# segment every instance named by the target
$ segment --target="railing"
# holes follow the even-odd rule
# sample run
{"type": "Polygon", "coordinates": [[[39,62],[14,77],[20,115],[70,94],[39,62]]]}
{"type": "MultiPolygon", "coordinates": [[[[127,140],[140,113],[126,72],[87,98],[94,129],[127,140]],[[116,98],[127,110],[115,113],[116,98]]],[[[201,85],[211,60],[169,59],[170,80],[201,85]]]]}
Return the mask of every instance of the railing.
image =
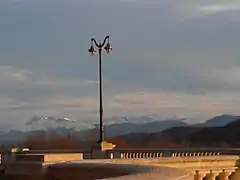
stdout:
{"type": "MultiPolygon", "coordinates": [[[[220,156],[212,157],[208,156],[209,157],[164,157],[157,159],[158,158],[152,159],[119,159],[99,160],[99,162],[110,164],[125,164],[138,165],[154,167],[165,167],[180,169],[184,170],[186,173],[190,173],[193,175],[186,180],[240,180],[240,174],[239,165],[240,165],[238,156],[220,156]]],[[[158,171],[154,171],[148,175],[141,174],[141,178],[143,177],[146,179],[150,178],[155,180],[153,176],[157,178],[158,177],[164,177],[164,174],[167,174],[162,170],[158,171]]],[[[138,179],[138,176],[132,176],[130,177],[125,179],[127,180],[134,180],[138,179]]],[[[171,178],[166,178],[166,180],[171,180],[171,178]]],[[[173,169],[172,173],[174,173],[174,169],[173,169]]],[[[122,180],[125,180],[123,177],[122,180]]],[[[164,178],[160,179],[165,180],[164,178]]],[[[185,180],[187,179],[182,179],[185,180]]]]}
{"type": "MultiPolygon", "coordinates": [[[[113,150],[101,152],[101,151],[96,152],[95,160],[90,160],[89,162],[97,163],[124,164],[139,165],[143,166],[160,167],[165,167],[181,169],[188,172],[192,174],[192,180],[216,180],[216,178],[219,180],[240,180],[240,173],[238,169],[239,165],[239,156],[227,156],[221,154],[239,154],[240,150],[234,149],[152,149],[143,149],[139,150],[135,149],[122,149],[120,150],[113,150]]],[[[32,165],[34,160],[39,160],[33,156],[39,156],[39,154],[34,154],[31,150],[28,154],[24,153],[10,153],[5,157],[5,161],[16,162],[16,166],[12,166],[12,163],[9,164],[7,172],[12,172],[16,171],[19,173],[25,172],[23,173],[29,172],[28,168],[32,165]],[[24,161],[24,165],[17,161],[24,161]],[[27,166],[26,162],[29,162],[29,165],[27,166]]],[[[84,153],[93,153],[95,152],[72,153],[55,153],[46,154],[45,155],[43,151],[40,156],[48,157],[47,161],[55,162],[50,164],[60,163],[64,163],[68,161],[76,163],[76,161],[83,163],[89,161],[81,158],[84,153]]],[[[41,173],[41,166],[36,166],[36,172],[38,169],[41,173]]],[[[159,178],[159,174],[155,176],[159,178]]],[[[153,173],[159,173],[158,171],[153,173]]]]}
{"type": "Polygon", "coordinates": [[[163,156],[163,154],[161,153],[156,152],[158,153],[156,153],[152,152],[154,153],[148,152],[150,153],[146,152],[138,153],[139,152],[135,152],[133,153],[121,153],[120,156],[121,159],[136,158],[159,158],[163,156]]]}
{"type": "Polygon", "coordinates": [[[215,171],[210,170],[208,173],[203,173],[200,171],[196,171],[196,174],[194,176],[194,180],[217,180],[215,179],[220,180],[239,180],[240,178],[240,170],[238,169],[230,171],[229,170],[215,171]]]}
{"type": "Polygon", "coordinates": [[[105,157],[108,158],[113,159],[117,158],[119,159],[146,158],[152,158],[171,157],[193,157],[198,156],[196,157],[215,156],[219,156],[223,153],[224,155],[224,151],[227,155],[226,151],[225,151],[218,149],[214,150],[206,149],[199,149],[201,150],[193,149],[153,149],[155,150],[141,149],[137,150],[133,149],[124,149],[120,150],[114,150],[106,151],[106,153],[105,157]]]}
{"type": "MultiPolygon", "coordinates": [[[[158,158],[163,157],[163,153],[159,152],[131,152],[133,153],[125,152],[127,153],[123,152],[125,153],[120,153],[120,157],[121,159],[136,158],[158,158]]],[[[220,152],[204,152],[188,153],[184,153],[179,152],[181,153],[171,153],[171,157],[187,157],[204,156],[219,156],[220,154],[220,152]]],[[[114,156],[115,155],[111,154],[110,158],[114,158],[114,156]]]]}
{"type": "Polygon", "coordinates": [[[176,149],[120,149],[104,151],[104,156],[100,157],[93,155],[93,151],[86,151],[78,149],[72,150],[57,150],[35,151],[23,152],[19,152],[17,153],[24,154],[62,154],[67,153],[65,154],[74,153],[82,153],[84,159],[88,159],[105,158],[116,159],[114,158],[122,159],[143,158],[151,158],[172,157],[198,157],[226,155],[240,155],[240,149],[220,148],[188,148],[183,148],[179,149],[180,148],[176,149]]]}

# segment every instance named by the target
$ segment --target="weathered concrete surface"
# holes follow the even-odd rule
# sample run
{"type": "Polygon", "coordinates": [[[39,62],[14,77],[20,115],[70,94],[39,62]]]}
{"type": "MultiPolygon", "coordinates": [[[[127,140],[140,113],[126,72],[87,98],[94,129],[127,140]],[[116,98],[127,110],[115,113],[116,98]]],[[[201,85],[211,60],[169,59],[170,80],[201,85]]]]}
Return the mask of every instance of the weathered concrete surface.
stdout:
{"type": "Polygon", "coordinates": [[[181,157],[169,158],[137,159],[122,159],[100,160],[89,160],[91,161],[85,160],[81,162],[86,163],[105,163],[114,165],[115,164],[130,164],[133,166],[151,167],[152,169],[150,171],[142,173],[142,172],[137,173],[129,175],[122,177],[114,178],[110,178],[110,180],[140,180],[144,179],[157,180],[160,176],[162,180],[173,180],[177,179],[186,180],[193,180],[193,177],[196,171],[201,171],[202,174],[206,174],[210,172],[219,173],[224,170],[224,171],[233,172],[236,170],[239,165],[239,156],[219,156],[217,157],[181,157]]]}
{"type": "Polygon", "coordinates": [[[77,180],[82,179],[84,180],[101,179],[105,178],[122,176],[131,174],[134,171],[130,168],[128,168],[123,165],[115,165],[100,163],[101,164],[93,163],[86,163],[88,164],[82,163],[63,163],[61,164],[56,164],[46,167],[44,178],[45,179],[51,179],[72,180],[77,180]]]}
{"type": "Polygon", "coordinates": [[[66,154],[68,153],[59,154],[61,153],[55,154],[50,154],[52,153],[48,154],[11,154],[8,156],[4,156],[5,160],[3,165],[6,173],[9,174],[16,174],[14,175],[27,174],[29,175],[34,174],[41,174],[42,172],[43,166],[50,164],[54,164],[64,162],[69,162],[80,161],[84,158],[82,153],[72,153],[66,154]]]}
{"type": "MultiPolygon", "coordinates": [[[[173,180],[177,179],[186,180],[193,180],[193,176],[197,171],[201,171],[202,174],[205,175],[210,172],[218,173],[222,173],[223,169],[224,171],[233,172],[239,165],[239,156],[222,156],[200,157],[171,157],[149,158],[115,159],[104,159],[86,160],[82,160],[80,154],[71,155],[71,154],[58,154],[54,155],[48,155],[42,156],[48,158],[36,158],[41,160],[37,162],[34,162],[35,158],[26,158],[26,160],[30,160],[30,162],[25,161],[15,162],[7,167],[7,171],[11,174],[27,174],[31,173],[38,174],[36,173],[47,172],[41,170],[47,170],[48,167],[53,166],[51,167],[62,166],[67,168],[65,170],[71,166],[75,168],[77,167],[83,170],[87,164],[91,173],[88,172],[88,177],[90,177],[89,175],[100,172],[100,173],[105,173],[105,175],[102,174],[101,177],[107,177],[111,180],[137,180],[148,179],[153,180],[161,178],[161,180],[173,180]],[[115,174],[115,178],[111,178],[113,174],[113,168],[115,172],[120,173],[118,179],[115,174]],[[99,172],[99,168],[103,168],[99,172]]],[[[24,160],[21,157],[20,160],[24,160]]],[[[27,154],[24,155],[28,156],[27,154]]]]}
{"type": "Polygon", "coordinates": [[[178,168],[190,171],[201,170],[210,170],[208,169],[215,170],[223,170],[221,169],[231,170],[235,169],[240,165],[239,162],[239,157],[237,156],[218,156],[214,157],[178,157],[170,158],[172,157],[163,158],[159,158],[139,159],[107,159],[99,161],[100,160],[87,160],[81,161],[85,163],[91,162],[89,163],[96,162],[101,162],[113,164],[132,164],[136,165],[155,166],[160,166],[178,168]]]}
{"type": "Polygon", "coordinates": [[[67,154],[48,154],[44,155],[44,163],[62,162],[67,161],[78,161],[83,159],[83,154],[81,153],[71,153],[67,154]]]}
{"type": "Polygon", "coordinates": [[[158,179],[165,180],[193,180],[194,175],[188,172],[184,172],[184,171],[179,169],[166,167],[153,167],[149,172],[141,173],[142,172],[135,174],[119,177],[105,179],[108,180],[160,180],[158,179]]]}
{"type": "Polygon", "coordinates": [[[22,154],[18,154],[12,153],[14,154],[4,154],[4,164],[9,164],[21,162],[25,162],[34,163],[32,162],[39,163],[43,163],[41,164],[48,163],[57,163],[71,161],[78,161],[83,160],[83,154],[81,153],[55,153],[37,154],[26,154],[28,153],[22,154]]]}
{"type": "MultiPolygon", "coordinates": [[[[139,165],[119,164],[113,164],[105,163],[102,161],[96,162],[98,161],[90,162],[86,163],[70,163],[72,164],[65,163],[56,165],[52,165],[52,168],[56,168],[69,169],[70,172],[71,170],[72,169],[77,168],[81,172],[79,177],[77,178],[81,179],[85,179],[85,180],[89,178],[89,176],[88,172],[91,171],[94,173],[95,177],[101,176],[102,171],[107,170],[109,174],[109,177],[106,173],[104,178],[100,178],[98,179],[107,180],[160,180],[158,179],[165,180],[193,180],[193,174],[190,173],[183,170],[174,168],[167,167],[163,167],[143,166],[139,165]],[[111,172],[115,172],[119,174],[116,174],[111,172]],[[81,171],[82,169],[86,171],[81,171]]],[[[62,174],[60,178],[64,179],[62,174]]]]}

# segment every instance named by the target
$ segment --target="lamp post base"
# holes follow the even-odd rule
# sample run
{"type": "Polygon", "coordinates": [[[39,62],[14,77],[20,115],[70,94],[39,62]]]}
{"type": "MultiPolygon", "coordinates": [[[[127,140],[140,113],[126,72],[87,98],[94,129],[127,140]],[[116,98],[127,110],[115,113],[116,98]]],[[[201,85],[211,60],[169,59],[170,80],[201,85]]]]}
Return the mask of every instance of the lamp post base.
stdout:
{"type": "Polygon", "coordinates": [[[108,152],[114,149],[116,145],[108,142],[106,141],[98,141],[97,144],[96,142],[92,148],[91,153],[91,159],[109,159],[114,157],[111,157],[111,153],[112,155],[113,153],[108,152]]]}
{"type": "Polygon", "coordinates": [[[105,141],[98,141],[93,148],[95,150],[105,151],[109,150],[113,150],[116,146],[115,144],[105,141]]]}

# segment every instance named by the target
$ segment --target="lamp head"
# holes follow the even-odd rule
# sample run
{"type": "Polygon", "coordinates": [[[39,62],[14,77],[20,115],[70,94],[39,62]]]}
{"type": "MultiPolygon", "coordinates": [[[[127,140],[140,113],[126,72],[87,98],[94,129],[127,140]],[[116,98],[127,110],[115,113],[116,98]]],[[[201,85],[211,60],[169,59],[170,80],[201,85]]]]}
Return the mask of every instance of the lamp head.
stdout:
{"type": "Polygon", "coordinates": [[[88,50],[91,55],[93,56],[94,55],[96,51],[93,46],[92,44],[91,46],[88,50]]]}
{"type": "Polygon", "coordinates": [[[108,42],[104,48],[107,53],[111,53],[109,52],[113,49],[112,48],[109,42],[108,42]]]}

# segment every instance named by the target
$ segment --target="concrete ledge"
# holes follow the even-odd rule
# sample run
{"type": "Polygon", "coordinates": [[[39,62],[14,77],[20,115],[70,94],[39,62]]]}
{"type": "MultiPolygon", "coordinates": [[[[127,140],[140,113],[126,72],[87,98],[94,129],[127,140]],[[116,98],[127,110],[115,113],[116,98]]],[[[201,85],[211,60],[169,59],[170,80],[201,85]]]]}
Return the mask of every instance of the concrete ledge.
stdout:
{"type": "MultiPolygon", "coordinates": [[[[15,157],[14,163],[21,162],[27,162],[31,163],[35,162],[48,163],[60,162],[73,161],[79,161],[83,159],[83,154],[81,153],[59,153],[57,154],[49,153],[47,154],[16,154],[15,157]]],[[[10,160],[9,162],[11,162],[10,160]]]]}
{"type": "Polygon", "coordinates": [[[41,176],[42,172],[42,164],[38,164],[34,163],[34,164],[25,163],[22,163],[18,164],[14,164],[8,165],[4,167],[5,173],[9,175],[30,175],[34,174],[36,176],[41,176]]]}
{"type": "Polygon", "coordinates": [[[193,175],[183,170],[167,167],[160,167],[146,166],[140,165],[118,164],[112,164],[104,163],[103,161],[99,161],[98,163],[95,161],[90,162],[90,161],[87,163],[73,163],[69,164],[65,163],[52,165],[51,168],[57,168],[66,169],[77,168],[79,172],[79,170],[83,169],[86,171],[81,172],[79,179],[89,179],[89,177],[84,177],[84,172],[94,170],[95,177],[97,177],[99,172],[99,178],[94,178],[96,179],[109,180],[147,180],[145,179],[158,180],[160,176],[162,180],[177,180],[175,179],[182,180],[191,180],[193,179],[193,175]],[[101,178],[101,171],[95,171],[98,169],[104,171],[104,169],[108,171],[109,173],[109,177],[106,173],[104,178],[101,178]],[[113,171],[115,171],[120,174],[113,174],[113,171]],[[110,176],[112,175],[113,177],[110,176]]]}
{"type": "Polygon", "coordinates": [[[105,179],[108,180],[147,180],[145,179],[152,180],[159,180],[160,177],[161,179],[162,180],[192,180],[193,178],[193,174],[185,172],[185,171],[179,169],[167,167],[152,167],[152,169],[147,172],[141,172],[133,174],[120,177],[111,178],[105,179]]]}
{"type": "Polygon", "coordinates": [[[67,154],[48,154],[44,155],[44,163],[53,162],[69,161],[78,161],[83,159],[83,154],[81,153],[71,153],[67,154]]]}
{"type": "MultiPolygon", "coordinates": [[[[228,170],[232,170],[236,169],[239,165],[239,157],[237,156],[217,156],[215,157],[177,157],[173,158],[169,157],[163,158],[159,158],[139,159],[108,159],[102,160],[105,162],[103,163],[118,164],[132,164],[136,165],[155,166],[160,166],[178,168],[190,171],[192,172],[198,170],[210,170],[208,169],[216,170],[220,170],[224,169],[228,170]]],[[[89,163],[96,162],[100,162],[97,160],[85,160],[82,162],[86,163],[91,162],[89,163]]]]}
{"type": "MultiPolygon", "coordinates": [[[[232,172],[239,167],[239,156],[226,156],[204,157],[169,157],[138,159],[139,158],[123,159],[104,159],[86,160],[82,160],[81,154],[75,153],[77,154],[55,154],[49,154],[43,155],[45,162],[37,161],[38,162],[31,161],[36,158],[29,158],[30,162],[22,161],[5,164],[7,174],[21,174],[34,175],[39,174],[39,178],[43,174],[47,174],[52,171],[57,178],[60,174],[62,180],[76,179],[93,180],[90,178],[97,179],[126,180],[159,179],[159,175],[162,180],[166,180],[185,179],[183,180],[193,179],[193,174],[196,175],[196,171],[201,171],[202,174],[209,174],[210,171],[216,173],[225,173],[225,171],[232,172]],[[84,174],[89,178],[82,177],[84,174]]],[[[24,154],[27,156],[34,156],[32,155],[24,154]]],[[[19,159],[23,160],[22,157],[19,159]]]]}

